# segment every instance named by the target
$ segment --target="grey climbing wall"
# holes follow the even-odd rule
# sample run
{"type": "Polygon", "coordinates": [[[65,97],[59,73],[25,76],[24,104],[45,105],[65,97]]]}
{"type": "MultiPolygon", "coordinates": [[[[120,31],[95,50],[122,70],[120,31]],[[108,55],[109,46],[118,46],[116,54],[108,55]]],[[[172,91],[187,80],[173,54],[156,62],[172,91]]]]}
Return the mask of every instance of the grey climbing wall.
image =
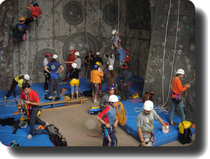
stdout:
{"type": "Polygon", "coordinates": [[[13,5],[14,1],[10,0],[6,1],[4,1],[0,6],[0,40],[1,38],[0,45],[0,81],[1,85],[0,86],[0,90],[4,90],[8,89],[12,81],[13,74],[12,76],[13,70],[13,39],[11,35],[11,32],[13,24],[12,22],[13,18],[13,5]]]}
{"type": "MultiPolygon", "coordinates": [[[[31,77],[31,82],[43,82],[44,78],[42,68],[42,59],[46,52],[57,53],[59,57],[59,61],[66,68],[64,61],[68,59],[68,56],[71,49],[75,49],[80,52],[83,65],[82,64],[81,78],[86,76],[84,61],[84,58],[90,49],[94,55],[97,51],[101,52],[105,64],[106,62],[104,55],[105,53],[111,50],[111,42],[110,42],[112,35],[111,33],[113,29],[119,29],[122,40],[123,49],[129,49],[130,53],[134,58],[131,67],[136,68],[132,70],[134,74],[143,78],[145,75],[147,59],[150,40],[150,18],[149,1],[145,0],[141,0],[136,2],[131,0],[121,0],[117,1],[113,0],[66,0],[37,0],[41,9],[42,9],[43,13],[39,18],[38,28],[34,22],[30,24],[29,29],[28,40],[20,43],[14,43],[14,75],[17,75],[21,73],[29,73],[31,77]]],[[[19,18],[23,16],[26,18],[30,15],[30,11],[25,8],[28,2],[26,1],[16,0],[14,7],[15,11],[14,24],[17,24],[19,18]]],[[[118,53],[115,53],[117,60],[115,66],[116,72],[120,71],[118,66],[119,62],[118,57],[118,53]]],[[[61,75],[62,80],[65,75],[65,70],[61,75]]]]}
{"type": "MultiPolygon", "coordinates": [[[[166,103],[164,107],[171,108],[171,100],[170,96],[171,92],[170,86],[171,74],[173,78],[177,69],[181,68],[185,70],[186,74],[182,81],[183,84],[189,83],[195,76],[195,26],[195,10],[194,6],[190,1],[186,0],[181,0],[179,5],[179,0],[172,0],[170,5],[170,1],[166,0],[162,0],[158,3],[156,2],[152,17],[153,21],[152,35],[147,65],[145,81],[144,88],[144,92],[154,91],[155,95],[154,98],[154,102],[158,105],[166,103]],[[177,28],[177,20],[178,22],[178,31],[177,28]],[[167,17],[169,12],[169,18],[167,17]]],[[[195,81],[189,89],[183,93],[186,115],[186,119],[194,123],[195,117],[195,81]]]]}

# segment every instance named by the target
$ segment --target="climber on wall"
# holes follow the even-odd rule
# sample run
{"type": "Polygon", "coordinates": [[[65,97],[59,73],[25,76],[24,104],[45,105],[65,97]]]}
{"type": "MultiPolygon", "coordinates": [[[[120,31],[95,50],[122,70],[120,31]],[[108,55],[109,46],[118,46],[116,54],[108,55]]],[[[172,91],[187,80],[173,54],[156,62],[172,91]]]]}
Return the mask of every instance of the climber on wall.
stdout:
{"type": "Polygon", "coordinates": [[[38,20],[37,20],[40,14],[42,14],[42,11],[39,7],[38,3],[33,1],[31,2],[29,2],[26,7],[27,9],[31,10],[31,16],[30,17],[26,19],[25,24],[28,26],[32,21],[36,21],[38,27],[38,20]],[[33,4],[33,7],[29,7],[30,4],[33,4]]]}
{"type": "Polygon", "coordinates": [[[14,39],[20,40],[18,39],[22,40],[25,40],[26,39],[26,35],[28,32],[28,28],[26,24],[25,23],[25,18],[23,17],[21,17],[19,21],[21,23],[17,23],[13,29],[13,35],[14,39]]]}

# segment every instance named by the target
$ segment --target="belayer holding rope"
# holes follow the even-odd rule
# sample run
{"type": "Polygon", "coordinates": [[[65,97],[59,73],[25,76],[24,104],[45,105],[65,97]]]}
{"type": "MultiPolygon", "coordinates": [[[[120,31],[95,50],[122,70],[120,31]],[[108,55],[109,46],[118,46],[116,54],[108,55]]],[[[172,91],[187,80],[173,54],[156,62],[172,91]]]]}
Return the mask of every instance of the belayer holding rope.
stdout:
{"type": "Polygon", "coordinates": [[[118,120],[116,114],[116,108],[119,104],[119,100],[117,96],[115,95],[111,95],[108,100],[109,102],[109,103],[101,113],[97,116],[97,120],[101,123],[102,123],[102,130],[104,133],[103,146],[108,146],[109,142],[110,144],[110,146],[117,146],[117,139],[115,133],[116,132],[115,128],[116,128],[118,124],[118,120]]]}
{"type": "Polygon", "coordinates": [[[188,84],[182,85],[181,79],[184,77],[185,73],[186,72],[182,69],[178,69],[176,72],[176,76],[173,78],[171,82],[172,86],[172,94],[171,92],[172,105],[170,113],[170,125],[173,126],[177,124],[173,121],[173,119],[176,107],[177,105],[179,109],[179,110],[181,114],[181,121],[185,121],[184,107],[184,104],[182,100],[182,92],[186,90],[188,88],[190,88],[190,84],[188,84]]]}

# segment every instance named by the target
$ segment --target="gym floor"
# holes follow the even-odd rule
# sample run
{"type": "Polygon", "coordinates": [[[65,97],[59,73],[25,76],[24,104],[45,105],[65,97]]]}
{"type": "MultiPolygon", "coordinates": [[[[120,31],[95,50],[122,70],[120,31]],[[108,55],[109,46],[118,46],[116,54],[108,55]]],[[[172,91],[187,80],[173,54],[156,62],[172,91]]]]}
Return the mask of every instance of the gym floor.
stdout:
{"type": "MultiPolygon", "coordinates": [[[[68,146],[102,146],[103,137],[100,132],[101,132],[101,124],[96,120],[97,115],[90,115],[88,114],[88,110],[92,105],[96,106],[99,104],[93,104],[92,99],[92,97],[87,97],[87,101],[83,102],[83,104],[78,106],[72,104],[72,107],[59,109],[49,110],[42,111],[41,116],[40,116],[43,121],[48,121],[49,124],[53,124],[57,127],[58,127],[60,132],[63,136],[67,140],[68,146]]],[[[116,134],[118,141],[118,146],[138,146],[139,142],[134,138],[126,132],[119,127],[117,127],[116,132],[117,130],[116,134]]],[[[163,146],[188,146],[192,144],[193,144],[193,142],[191,143],[183,145],[177,140],[170,143],[162,145],[163,146]]],[[[195,140],[195,135],[193,135],[193,141],[195,140]]],[[[101,98],[99,96],[98,100],[99,102],[101,98]]]]}

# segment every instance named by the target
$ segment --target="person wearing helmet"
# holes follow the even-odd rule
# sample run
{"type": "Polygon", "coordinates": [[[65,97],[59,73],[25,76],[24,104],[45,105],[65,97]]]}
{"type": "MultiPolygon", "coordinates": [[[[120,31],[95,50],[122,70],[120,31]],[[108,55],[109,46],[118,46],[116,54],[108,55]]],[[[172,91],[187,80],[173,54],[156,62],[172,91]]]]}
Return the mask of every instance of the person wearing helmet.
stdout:
{"type": "Polygon", "coordinates": [[[3,99],[4,101],[8,101],[7,100],[10,96],[13,91],[15,90],[17,84],[19,87],[21,92],[22,92],[22,88],[23,84],[28,82],[30,80],[30,76],[27,74],[22,74],[20,75],[19,75],[14,78],[13,79],[12,85],[10,89],[7,93],[5,97],[3,99]]]}
{"type": "Polygon", "coordinates": [[[99,104],[100,108],[101,113],[102,112],[108,103],[108,100],[111,95],[114,95],[115,91],[115,86],[113,85],[109,85],[108,90],[108,94],[104,95],[101,100],[99,104]]]}
{"type": "Polygon", "coordinates": [[[104,74],[102,68],[100,73],[98,70],[99,66],[98,65],[94,65],[93,68],[93,70],[91,72],[90,82],[92,83],[92,93],[93,101],[94,103],[98,103],[97,100],[99,88],[99,84],[101,83],[101,76],[102,78],[104,74]]]}
{"type": "Polygon", "coordinates": [[[153,130],[154,126],[154,119],[156,119],[164,126],[166,131],[169,133],[169,130],[163,121],[156,112],[153,108],[154,106],[153,102],[149,100],[148,99],[145,103],[144,101],[143,109],[145,109],[141,111],[137,117],[137,121],[136,119],[137,125],[137,129],[140,141],[140,146],[153,146],[153,142],[154,134],[153,130]]]}
{"type": "Polygon", "coordinates": [[[93,61],[94,58],[92,54],[92,51],[89,51],[87,56],[85,56],[85,60],[84,58],[85,62],[87,75],[86,77],[89,79],[90,77],[90,73],[92,69],[93,61]]]}
{"type": "Polygon", "coordinates": [[[122,48],[121,43],[122,42],[119,35],[119,31],[115,30],[113,30],[112,33],[113,36],[111,40],[113,44],[113,48],[116,49],[120,56],[120,60],[119,58],[120,62],[120,65],[123,65],[123,62],[125,58],[126,54],[125,50],[122,48]]]}
{"type": "Polygon", "coordinates": [[[172,103],[170,114],[170,118],[169,116],[170,121],[170,125],[174,126],[175,125],[177,124],[173,121],[173,119],[176,107],[178,106],[179,110],[181,114],[181,121],[184,121],[185,119],[184,109],[182,108],[184,108],[184,104],[182,100],[182,92],[186,90],[188,88],[190,88],[190,84],[188,84],[182,85],[181,79],[184,77],[185,73],[186,72],[182,69],[178,69],[176,72],[176,76],[173,78],[171,82],[172,86],[172,91],[171,95],[172,103]]]}
{"type": "Polygon", "coordinates": [[[133,60],[132,59],[129,55],[129,50],[127,49],[124,51],[126,52],[126,56],[124,62],[125,60],[126,65],[129,65],[129,61],[133,60]]]}
{"type": "Polygon", "coordinates": [[[17,23],[14,28],[13,31],[13,35],[14,39],[18,39],[25,40],[26,35],[28,32],[28,28],[26,24],[25,23],[25,18],[23,17],[21,17],[19,21],[21,23],[17,23]]]}
{"type": "Polygon", "coordinates": [[[26,7],[28,9],[31,11],[31,16],[25,20],[27,21],[25,22],[27,26],[32,22],[35,20],[37,24],[38,27],[38,20],[37,20],[40,14],[42,14],[42,11],[39,6],[37,2],[29,2],[26,7]],[[33,3],[33,7],[29,7],[31,3],[32,5],[33,3]]]}
{"type": "Polygon", "coordinates": [[[40,119],[37,115],[38,111],[39,111],[39,107],[40,103],[39,97],[36,91],[32,90],[29,83],[24,83],[22,89],[23,87],[23,91],[22,91],[20,96],[21,102],[20,100],[20,105],[24,106],[26,107],[27,111],[26,115],[29,117],[30,117],[30,130],[29,134],[27,138],[30,139],[32,139],[34,130],[35,124],[36,123],[45,127],[48,125],[48,122],[45,122],[40,119]],[[26,105],[27,106],[25,106],[24,102],[25,100],[26,105]]]}
{"type": "Polygon", "coordinates": [[[110,65],[114,66],[115,62],[115,57],[112,51],[109,51],[111,52],[106,52],[108,53],[104,54],[104,58],[108,59],[107,60],[107,64],[106,62],[107,66],[111,66],[110,65]]]}
{"type": "Polygon", "coordinates": [[[68,69],[67,70],[65,79],[62,81],[66,82],[68,80],[70,71],[72,68],[72,63],[74,63],[75,58],[76,60],[75,56],[76,50],[74,49],[72,49],[69,55],[68,60],[69,61],[64,61],[64,63],[68,64],[67,67],[68,65],[68,69]]]}
{"type": "Polygon", "coordinates": [[[109,86],[113,85],[116,89],[117,92],[117,88],[116,79],[117,77],[115,73],[114,74],[114,69],[112,65],[111,64],[108,68],[109,71],[107,75],[106,73],[105,79],[107,82],[107,93],[109,89],[109,86]]]}
{"type": "Polygon", "coordinates": [[[44,67],[45,71],[49,73],[50,75],[50,92],[51,96],[53,93],[53,89],[54,85],[56,85],[57,91],[58,96],[60,96],[60,92],[59,79],[59,75],[62,71],[63,73],[64,67],[56,60],[58,59],[58,55],[56,54],[54,54],[50,62],[44,67]],[[62,68],[59,70],[57,69],[62,68]]]}
{"type": "MultiPolygon", "coordinates": [[[[47,91],[48,91],[48,84],[50,81],[50,74],[44,70],[45,81],[44,84],[44,90],[47,91]]],[[[46,53],[45,57],[43,61],[43,67],[47,66],[47,65],[49,62],[51,58],[51,54],[50,53],[46,53]]]]}
{"type": "Polygon", "coordinates": [[[100,52],[96,52],[96,55],[93,59],[93,66],[98,62],[100,62],[101,67],[103,65],[103,61],[101,57],[101,53],[100,52]]]}
{"type": "Polygon", "coordinates": [[[127,100],[129,99],[129,93],[130,85],[133,79],[133,75],[132,74],[129,70],[129,68],[130,67],[126,66],[125,65],[124,70],[120,76],[119,79],[120,77],[121,83],[121,98],[123,102],[124,99],[127,100]],[[124,98],[124,94],[126,94],[126,98],[124,98]]]}
{"type": "Polygon", "coordinates": [[[116,128],[118,124],[118,120],[116,114],[116,108],[118,105],[119,100],[117,96],[115,95],[110,95],[108,99],[108,103],[109,102],[103,111],[97,116],[97,120],[102,124],[102,130],[104,133],[103,146],[108,146],[109,142],[110,144],[110,146],[117,146],[117,139],[115,133],[116,132],[115,129],[116,128]]]}
{"type": "Polygon", "coordinates": [[[79,79],[78,81],[79,75],[79,70],[77,68],[77,64],[76,63],[72,63],[72,68],[74,68],[70,70],[70,83],[69,81],[71,88],[71,98],[74,98],[74,89],[76,93],[76,98],[78,98],[78,93],[79,79]]]}

